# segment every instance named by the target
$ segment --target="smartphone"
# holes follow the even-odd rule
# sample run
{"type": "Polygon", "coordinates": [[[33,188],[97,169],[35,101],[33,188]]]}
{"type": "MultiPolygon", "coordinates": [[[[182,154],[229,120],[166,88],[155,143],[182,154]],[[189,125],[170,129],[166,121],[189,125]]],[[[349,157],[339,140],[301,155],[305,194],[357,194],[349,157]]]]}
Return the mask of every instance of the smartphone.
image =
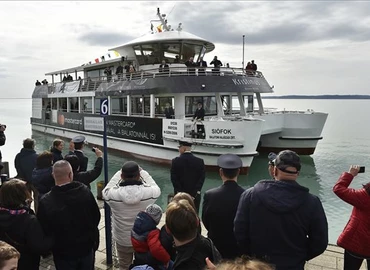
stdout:
{"type": "Polygon", "coordinates": [[[95,148],[92,148],[92,151],[95,152],[95,148]]]}
{"type": "Polygon", "coordinates": [[[365,171],[365,166],[360,166],[358,173],[364,173],[365,171]]]}

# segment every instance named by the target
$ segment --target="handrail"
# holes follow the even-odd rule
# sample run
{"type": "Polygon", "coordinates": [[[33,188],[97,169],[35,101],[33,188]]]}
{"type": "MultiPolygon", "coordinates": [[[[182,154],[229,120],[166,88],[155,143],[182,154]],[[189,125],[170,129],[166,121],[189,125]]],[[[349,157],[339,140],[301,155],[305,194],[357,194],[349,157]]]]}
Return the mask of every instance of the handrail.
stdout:
{"type": "Polygon", "coordinates": [[[187,76],[232,76],[251,77],[264,78],[262,72],[250,70],[246,70],[241,68],[234,68],[222,67],[218,68],[210,67],[169,67],[167,72],[160,72],[158,68],[142,70],[129,74],[125,73],[117,75],[94,77],[90,77],[79,80],[64,82],[60,82],[48,84],[48,93],[55,93],[56,89],[60,89],[60,93],[64,93],[64,88],[65,84],[71,82],[80,81],[78,92],[92,91],[96,91],[101,83],[111,82],[116,83],[122,81],[138,80],[142,79],[153,78],[174,77],[187,76]],[[57,87],[59,84],[59,88],[57,87]]]}

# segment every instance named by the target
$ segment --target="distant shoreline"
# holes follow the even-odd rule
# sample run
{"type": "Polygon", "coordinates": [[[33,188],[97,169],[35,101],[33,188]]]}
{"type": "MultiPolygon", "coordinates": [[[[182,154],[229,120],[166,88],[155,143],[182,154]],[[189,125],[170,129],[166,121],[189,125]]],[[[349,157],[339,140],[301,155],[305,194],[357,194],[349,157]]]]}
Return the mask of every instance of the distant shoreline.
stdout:
{"type": "Polygon", "coordinates": [[[266,99],[370,99],[370,95],[286,95],[282,96],[264,96],[261,98],[266,99]]]}

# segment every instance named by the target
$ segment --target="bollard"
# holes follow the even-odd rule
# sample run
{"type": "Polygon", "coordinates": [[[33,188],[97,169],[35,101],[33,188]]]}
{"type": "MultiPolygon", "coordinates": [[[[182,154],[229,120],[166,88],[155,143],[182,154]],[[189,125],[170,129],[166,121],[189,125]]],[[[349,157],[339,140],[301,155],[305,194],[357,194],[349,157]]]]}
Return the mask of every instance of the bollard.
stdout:
{"type": "Polygon", "coordinates": [[[99,200],[103,200],[102,195],[102,191],[104,188],[104,181],[98,181],[97,184],[97,199],[99,200]]]}

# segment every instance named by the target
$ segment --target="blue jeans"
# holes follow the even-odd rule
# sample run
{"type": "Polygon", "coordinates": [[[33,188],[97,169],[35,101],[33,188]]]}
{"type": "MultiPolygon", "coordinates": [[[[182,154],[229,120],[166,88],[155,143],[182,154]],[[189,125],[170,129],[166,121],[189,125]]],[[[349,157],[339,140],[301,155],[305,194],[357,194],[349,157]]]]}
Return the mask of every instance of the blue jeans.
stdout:
{"type": "Polygon", "coordinates": [[[91,250],[86,256],[77,258],[64,258],[56,256],[54,256],[54,260],[55,266],[57,270],[89,270],[94,269],[94,262],[93,251],[91,250]]]}

